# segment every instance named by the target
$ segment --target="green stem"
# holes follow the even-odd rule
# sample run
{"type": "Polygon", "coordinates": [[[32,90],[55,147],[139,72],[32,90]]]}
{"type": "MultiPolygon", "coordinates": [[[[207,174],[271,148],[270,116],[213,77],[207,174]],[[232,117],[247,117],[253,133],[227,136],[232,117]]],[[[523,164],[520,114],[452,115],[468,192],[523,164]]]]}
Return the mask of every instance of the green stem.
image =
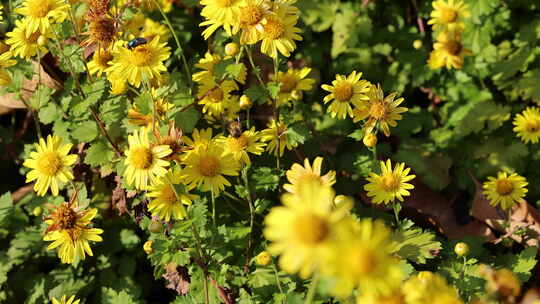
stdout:
{"type": "Polygon", "coordinates": [[[260,73],[255,65],[252,57],[252,53],[250,49],[248,48],[246,48],[246,52],[248,56],[248,59],[256,77],[258,81],[263,88],[266,88],[266,86],[261,77],[260,73]]]}
{"type": "Polygon", "coordinates": [[[155,6],[156,5],[157,6],[159,10],[171,32],[176,43],[177,47],[180,52],[180,58],[183,64],[187,79],[190,89],[193,86],[191,73],[183,49],[176,33],[172,26],[172,25],[169,19],[161,7],[161,5],[155,0],[153,0],[155,6]]]}
{"type": "MultiPolygon", "coordinates": [[[[206,262],[205,255],[202,249],[202,243],[200,239],[198,231],[195,225],[192,222],[191,226],[192,232],[196,241],[197,250],[199,255],[199,257],[202,262],[206,267],[206,262]]],[[[205,303],[208,304],[209,302],[208,280],[207,270],[203,268],[202,270],[204,275],[203,285],[205,296],[205,303]]]]}
{"type": "Polygon", "coordinates": [[[250,211],[250,232],[248,240],[248,243],[246,251],[246,265],[249,265],[249,261],[251,258],[251,254],[253,241],[254,225],[255,210],[253,205],[251,192],[250,190],[248,178],[248,174],[249,166],[245,166],[242,170],[242,177],[247,193],[247,199],[250,211]]]}
{"type": "Polygon", "coordinates": [[[305,304],[312,304],[315,294],[317,285],[319,280],[319,276],[318,273],[315,273],[310,284],[306,298],[305,304]]]}
{"type": "Polygon", "coordinates": [[[275,263],[272,263],[272,267],[274,274],[277,286],[281,294],[284,294],[284,292],[282,288],[280,280],[278,271],[276,265],[275,267],[275,263]]]}
{"type": "Polygon", "coordinates": [[[392,206],[393,209],[396,222],[396,223],[399,227],[400,223],[399,214],[399,209],[398,204],[400,203],[394,202],[393,201],[392,206]]]}
{"type": "Polygon", "coordinates": [[[213,228],[215,232],[217,232],[216,217],[216,212],[215,199],[214,190],[212,187],[211,192],[211,196],[212,210],[212,214],[213,228]]]}

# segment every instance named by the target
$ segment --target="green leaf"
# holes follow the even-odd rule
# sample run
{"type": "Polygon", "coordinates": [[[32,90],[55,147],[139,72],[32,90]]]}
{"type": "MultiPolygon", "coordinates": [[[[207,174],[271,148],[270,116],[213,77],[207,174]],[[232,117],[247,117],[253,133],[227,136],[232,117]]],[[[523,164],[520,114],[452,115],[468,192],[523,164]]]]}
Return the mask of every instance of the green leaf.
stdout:
{"type": "Polygon", "coordinates": [[[274,275],[273,270],[266,268],[259,268],[252,272],[249,276],[248,283],[251,287],[255,288],[262,287],[274,284],[275,280],[275,276],[274,275]]]}
{"type": "Polygon", "coordinates": [[[17,233],[10,243],[10,246],[7,252],[8,257],[13,265],[19,265],[26,261],[31,255],[42,250],[43,248],[43,244],[41,231],[38,231],[36,227],[32,227],[21,231],[17,233]]]}
{"type": "Polygon", "coordinates": [[[266,103],[268,98],[267,93],[264,88],[258,85],[253,85],[248,88],[248,89],[244,90],[244,94],[249,97],[252,101],[252,102],[256,102],[260,104],[266,103]]]}
{"type": "Polygon", "coordinates": [[[353,133],[352,133],[347,136],[347,137],[355,139],[357,141],[362,141],[364,136],[364,130],[363,128],[355,130],[353,133]]]}
{"type": "Polygon", "coordinates": [[[288,126],[286,132],[287,138],[291,143],[294,146],[299,144],[303,144],[307,141],[310,136],[310,131],[309,129],[304,122],[297,122],[288,126]]]}
{"type": "Polygon", "coordinates": [[[267,88],[271,98],[275,100],[278,96],[280,92],[281,84],[281,82],[270,82],[269,84],[268,82],[267,88]]]}
{"type": "Polygon", "coordinates": [[[86,156],[85,157],[84,162],[89,165],[95,167],[101,166],[110,163],[114,157],[115,154],[113,150],[110,148],[108,143],[103,141],[96,141],[90,145],[86,152],[86,156]]]}
{"type": "Polygon", "coordinates": [[[201,117],[200,112],[193,108],[190,108],[182,112],[178,112],[174,114],[174,118],[176,126],[180,127],[185,133],[191,133],[194,128],[201,117]]]}
{"type": "Polygon", "coordinates": [[[234,79],[238,79],[242,74],[245,70],[245,68],[244,64],[240,63],[236,64],[237,63],[232,63],[234,64],[229,64],[226,68],[226,74],[229,76],[234,79]]]}
{"type": "Polygon", "coordinates": [[[80,142],[89,142],[96,138],[98,134],[98,128],[95,122],[93,121],[86,121],[80,124],[77,124],[71,135],[72,135],[72,137],[80,142]]]}
{"type": "Polygon", "coordinates": [[[258,191],[272,191],[276,190],[279,185],[279,171],[275,168],[263,167],[259,167],[255,169],[251,175],[253,182],[253,187],[258,191]]]}
{"type": "Polygon", "coordinates": [[[49,103],[51,95],[52,95],[53,89],[43,85],[38,87],[38,88],[34,93],[29,100],[29,103],[32,108],[38,110],[45,106],[45,105],[49,103]]]}
{"type": "Polygon", "coordinates": [[[4,228],[8,226],[10,216],[13,214],[14,208],[14,207],[12,199],[11,194],[10,192],[7,192],[0,196],[0,227],[4,228]]]}
{"type": "Polygon", "coordinates": [[[49,102],[46,106],[39,110],[39,118],[41,122],[45,124],[49,124],[53,122],[58,118],[60,117],[61,113],[58,107],[55,103],[51,102],[49,102]]]}
{"type": "Polygon", "coordinates": [[[518,254],[513,256],[510,262],[511,269],[516,275],[520,280],[523,283],[527,282],[531,276],[531,272],[536,265],[537,261],[536,256],[537,256],[538,248],[533,246],[525,249],[518,254]]]}
{"type": "Polygon", "coordinates": [[[408,227],[405,229],[400,229],[394,232],[392,238],[396,244],[396,251],[399,256],[410,261],[421,264],[425,264],[427,259],[431,259],[435,257],[433,253],[434,253],[441,249],[441,243],[435,240],[435,233],[424,231],[420,228],[414,227],[408,227]]]}
{"type": "Polygon", "coordinates": [[[138,245],[140,241],[140,239],[135,233],[135,232],[129,229],[122,229],[121,233],[120,234],[120,240],[123,246],[127,248],[128,249],[132,249],[138,245]]]}
{"type": "Polygon", "coordinates": [[[102,304],[136,304],[140,302],[138,301],[137,301],[128,293],[124,290],[118,292],[111,288],[107,288],[103,287],[102,290],[102,304]]]}

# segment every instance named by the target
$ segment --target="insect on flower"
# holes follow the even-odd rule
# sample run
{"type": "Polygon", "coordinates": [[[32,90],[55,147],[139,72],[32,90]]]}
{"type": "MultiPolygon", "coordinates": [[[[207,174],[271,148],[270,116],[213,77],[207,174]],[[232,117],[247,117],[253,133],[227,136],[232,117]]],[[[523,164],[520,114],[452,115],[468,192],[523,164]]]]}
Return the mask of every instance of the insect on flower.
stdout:
{"type": "Polygon", "coordinates": [[[140,45],[146,44],[148,42],[147,39],[139,37],[137,38],[135,38],[129,41],[127,45],[127,48],[131,50],[140,45]]]}

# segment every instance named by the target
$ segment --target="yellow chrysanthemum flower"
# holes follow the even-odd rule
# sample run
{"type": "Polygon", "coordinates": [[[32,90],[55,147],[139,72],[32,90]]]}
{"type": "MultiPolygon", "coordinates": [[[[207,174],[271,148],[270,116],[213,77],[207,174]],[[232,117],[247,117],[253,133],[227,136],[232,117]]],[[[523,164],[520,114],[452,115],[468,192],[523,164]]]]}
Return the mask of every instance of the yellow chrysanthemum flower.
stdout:
{"type": "Polygon", "coordinates": [[[437,69],[445,66],[448,69],[461,69],[464,61],[464,56],[472,54],[469,50],[465,49],[461,41],[461,35],[457,33],[442,32],[437,36],[437,40],[434,44],[434,49],[431,53],[428,62],[428,66],[432,69],[437,69]]]}
{"type": "Polygon", "coordinates": [[[322,157],[316,157],[313,163],[313,167],[310,163],[308,157],[304,161],[304,166],[297,163],[294,163],[286,173],[289,184],[285,184],[282,188],[291,193],[299,193],[302,187],[309,183],[309,184],[313,183],[318,186],[331,187],[336,182],[334,169],[321,176],[321,170],[323,159],[322,157]]]}
{"type": "Polygon", "coordinates": [[[68,154],[72,146],[71,144],[62,145],[62,141],[60,137],[48,135],[46,140],[40,138],[39,143],[34,144],[36,151],[30,153],[30,158],[23,163],[23,166],[33,169],[26,174],[26,183],[37,180],[33,188],[39,196],[44,196],[50,186],[51,191],[54,196],[58,195],[59,191],[59,182],[66,182],[73,179],[74,177],[69,167],[74,164],[77,159],[77,155],[73,154],[68,154]]]}
{"type": "Polygon", "coordinates": [[[408,304],[424,304],[428,303],[455,304],[461,304],[463,303],[459,297],[457,290],[452,286],[448,285],[444,279],[440,276],[431,272],[423,271],[407,280],[402,287],[402,291],[405,296],[406,302],[408,304]]]}
{"type": "Polygon", "coordinates": [[[214,143],[211,143],[206,146],[201,146],[187,154],[182,161],[185,166],[182,177],[189,186],[190,189],[200,186],[200,191],[211,191],[216,196],[227,186],[231,186],[230,182],[222,175],[237,176],[240,165],[230,153],[225,153],[223,147],[214,143]]]}
{"type": "Polygon", "coordinates": [[[347,218],[343,225],[338,226],[336,230],[339,241],[335,242],[333,252],[321,267],[321,272],[332,279],[331,293],[341,298],[349,296],[354,288],[358,288],[360,292],[386,296],[391,294],[393,290],[399,287],[403,278],[403,274],[398,260],[390,255],[393,245],[389,237],[391,232],[382,221],[375,221],[369,217],[359,222],[351,218],[347,218]]]}
{"type": "Polygon", "coordinates": [[[234,24],[235,28],[235,32],[240,30],[240,44],[253,44],[259,41],[262,37],[262,31],[265,20],[266,21],[265,17],[272,13],[270,3],[266,0],[245,0],[239,8],[239,12],[237,22],[234,24]]]}
{"type": "Polygon", "coordinates": [[[193,81],[203,85],[210,83],[214,83],[214,73],[213,75],[215,65],[220,62],[221,58],[218,54],[214,54],[207,52],[203,58],[202,57],[196,65],[195,63],[195,67],[204,70],[193,74],[192,77],[193,81]]]}
{"type": "Polygon", "coordinates": [[[10,85],[12,80],[11,75],[7,72],[6,68],[10,67],[16,64],[16,60],[12,60],[12,54],[9,50],[5,52],[0,54],[0,86],[5,86],[10,85]]]}
{"type": "Polygon", "coordinates": [[[353,111],[353,121],[357,122],[361,120],[368,119],[364,126],[366,134],[370,134],[379,125],[386,137],[390,136],[390,127],[394,127],[397,126],[397,121],[402,119],[401,113],[407,112],[409,110],[405,107],[398,107],[405,99],[401,97],[395,100],[397,93],[392,93],[385,97],[380,85],[372,85],[368,93],[368,99],[367,101],[357,105],[353,111]]]}
{"type": "Polygon", "coordinates": [[[152,146],[149,141],[148,135],[148,131],[144,126],[138,130],[134,131],[134,134],[128,136],[129,149],[125,152],[126,158],[124,162],[127,166],[124,174],[127,180],[127,185],[133,185],[140,190],[144,190],[148,188],[149,184],[154,183],[158,177],[164,176],[167,172],[166,166],[167,168],[169,166],[169,162],[162,159],[172,153],[172,151],[168,145],[162,145],[152,146]]]}
{"type": "Polygon", "coordinates": [[[470,12],[467,10],[468,6],[463,0],[437,0],[432,3],[434,9],[431,14],[431,18],[428,22],[428,24],[431,24],[435,30],[441,30],[455,32],[460,32],[464,30],[465,26],[463,19],[470,17],[470,12]]]}
{"type": "Polygon", "coordinates": [[[57,300],[57,299],[53,297],[51,300],[52,300],[52,304],[79,304],[80,300],[81,299],[75,299],[75,295],[74,295],[69,298],[68,299],[66,295],[64,295],[59,299],[61,300],[57,300]]]}
{"type": "Polygon", "coordinates": [[[63,22],[68,17],[69,9],[69,4],[63,0],[24,0],[23,7],[15,9],[15,12],[25,16],[28,24],[25,30],[27,35],[37,32],[41,32],[42,33],[48,31],[52,24],[63,22]]]}
{"type": "Polygon", "coordinates": [[[105,71],[107,74],[107,79],[110,83],[111,85],[110,94],[114,95],[118,95],[122,94],[127,91],[128,86],[127,83],[125,76],[117,72],[108,69],[105,71]]]}
{"type": "Polygon", "coordinates": [[[531,142],[535,144],[539,142],[540,134],[540,109],[537,107],[527,107],[521,114],[517,114],[513,122],[514,127],[513,130],[523,142],[527,143],[531,142]]]}
{"type": "Polygon", "coordinates": [[[139,45],[131,50],[125,47],[119,47],[113,54],[113,59],[111,65],[107,70],[107,71],[121,76],[132,85],[138,88],[142,82],[150,83],[152,79],[160,77],[160,73],[164,72],[168,69],[164,66],[164,61],[170,57],[170,47],[166,46],[166,43],[160,43],[160,39],[157,35],[154,39],[145,44],[139,45]]]}
{"type": "Polygon", "coordinates": [[[491,205],[494,206],[500,205],[502,209],[507,210],[511,208],[514,204],[524,202],[524,198],[529,189],[525,188],[528,184],[527,180],[523,177],[515,173],[509,175],[505,172],[499,172],[496,178],[494,177],[488,177],[488,181],[483,184],[484,194],[489,200],[491,205]]]}
{"type": "Polygon", "coordinates": [[[292,101],[298,100],[302,98],[302,94],[304,91],[308,91],[312,89],[315,80],[310,78],[306,78],[309,73],[311,72],[311,68],[307,68],[297,69],[291,68],[285,72],[279,71],[277,78],[273,76],[273,80],[281,83],[280,90],[277,99],[277,106],[289,105],[291,100],[292,101]]]}
{"type": "MultiPolygon", "coordinates": [[[[212,128],[208,128],[206,129],[193,129],[191,136],[191,138],[187,136],[183,136],[182,138],[185,143],[192,149],[191,151],[197,150],[200,146],[205,147],[212,143],[214,139],[212,136],[213,132],[212,128]]],[[[190,151],[187,152],[190,153],[190,151]]]]}
{"type": "Polygon", "coordinates": [[[168,222],[171,218],[181,220],[187,216],[187,212],[184,205],[188,206],[192,204],[192,200],[196,198],[196,195],[189,194],[182,184],[183,181],[181,172],[177,170],[173,171],[169,171],[165,176],[161,178],[149,188],[149,192],[147,196],[154,199],[148,204],[148,210],[154,215],[168,222]],[[183,189],[183,191],[179,191],[179,189],[183,189]]]}
{"type": "Polygon", "coordinates": [[[41,32],[37,31],[30,34],[27,34],[28,25],[29,23],[27,19],[21,20],[16,20],[14,29],[6,34],[7,37],[6,42],[12,48],[10,49],[14,56],[18,56],[22,58],[27,60],[39,53],[42,56],[48,52],[47,48],[43,45],[38,44],[38,38],[42,37],[46,39],[52,38],[50,31],[41,32]]]}
{"type": "Polygon", "coordinates": [[[293,144],[289,138],[287,132],[287,126],[282,122],[277,123],[272,119],[268,125],[268,128],[261,131],[261,141],[268,142],[267,149],[270,153],[272,153],[276,156],[283,156],[285,149],[291,150],[297,146],[296,142],[293,144]]]}
{"type": "Polygon", "coordinates": [[[237,161],[247,165],[251,164],[251,162],[248,153],[260,155],[264,152],[264,148],[266,144],[260,141],[261,137],[260,133],[256,131],[253,126],[251,129],[243,132],[237,136],[231,135],[227,137],[223,136],[216,138],[216,142],[222,144],[224,148],[226,153],[231,153],[237,161]]]}
{"type": "Polygon", "coordinates": [[[142,31],[137,36],[146,38],[149,41],[153,40],[155,37],[159,37],[159,41],[165,43],[170,39],[171,34],[169,28],[165,25],[155,21],[149,18],[146,18],[144,24],[142,31]]]}
{"type": "Polygon", "coordinates": [[[275,255],[279,255],[279,265],[282,270],[292,274],[298,272],[303,279],[310,276],[312,272],[322,266],[324,257],[334,251],[334,229],[349,211],[350,206],[344,206],[338,209],[332,210],[334,193],[330,187],[320,187],[310,184],[302,188],[299,193],[293,194],[287,193],[282,196],[282,206],[272,208],[265,219],[264,237],[271,242],[268,248],[269,252],[275,255]]]}
{"type": "Polygon", "coordinates": [[[381,174],[379,175],[372,172],[367,179],[369,183],[364,186],[364,188],[367,192],[367,196],[371,198],[372,202],[376,204],[394,202],[396,198],[400,201],[404,201],[403,196],[409,196],[410,194],[409,190],[414,189],[414,185],[407,183],[408,182],[415,178],[415,175],[408,175],[410,171],[410,168],[405,168],[405,163],[397,163],[393,170],[390,158],[385,162],[380,161],[381,170],[381,174]]]}
{"type": "Polygon", "coordinates": [[[339,119],[344,119],[348,116],[353,117],[353,110],[351,105],[359,105],[363,102],[368,99],[367,94],[370,88],[370,83],[365,80],[360,80],[362,73],[358,73],[354,71],[348,76],[336,75],[336,79],[332,83],[332,85],[327,85],[325,84],[321,86],[323,90],[330,92],[323,100],[325,104],[333,100],[327,110],[331,115],[333,117],[337,117],[339,119]]]}
{"type": "Polygon", "coordinates": [[[95,51],[92,57],[92,60],[87,63],[88,69],[91,75],[95,75],[100,78],[102,74],[106,72],[106,70],[110,67],[110,63],[114,57],[111,52],[102,48],[95,51]]]}
{"type": "Polygon", "coordinates": [[[231,94],[232,91],[238,90],[238,86],[234,81],[230,80],[225,80],[220,83],[212,83],[214,82],[205,83],[199,87],[199,91],[197,96],[199,99],[199,104],[203,106],[202,112],[207,114],[211,116],[217,117],[221,116],[224,111],[224,105],[232,100],[230,99],[235,99],[235,104],[238,97],[231,94]]]}
{"type": "Polygon", "coordinates": [[[93,208],[85,210],[81,210],[75,206],[75,200],[76,196],[74,195],[70,202],[65,202],[58,206],[53,206],[54,209],[49,217],[45,218],[45,222],[48,226],[43,239],[46,241],[53,241],[48,245],[47,250],[51,250],[59,246],[58,255],[62,263],[72,263],[85,259],[86,255],[90,256],[94,255],[89,245],[89,241],[96,242],[101,242],[102,238],[98,235],[103,233],[102,229],[88,227],[97,213],[97,209],[93,208]]]}
{"type": "Polygon", "coordinates": [[[201,0],[200,3],[203,7],[200,15],[207,19],[206,21],[200,24],[200,26],[209,26],[203,33],[204,38],[207,39],[212,35],[214,31],[222,26],[229,35],[233,35],[233,25],[236,23],[239,16],[239,7],[243,1],[241,0],[201,0]]]}
{"type": "Polygon", "coordinates": [[[299,16],[287,14],[278,15],[278,14],[267,15],[261,31],[261,37],[262,41],[261,46],[261,52],[273,58],[277,58],[278,54],[278,50],[284,57],[289,57],[291,52],[295,50],[296,46],[295,40],[300,42],[303,38],[298,34],[302,31],[295,26],[299,16]]]}
{"type": "Polygon", "coordinates": [[[371,293],[364,293],[357,296],[356,301],[357,304],[406,304],[405,297],[399,288],[386,295],[377,294],[371,293]]]}

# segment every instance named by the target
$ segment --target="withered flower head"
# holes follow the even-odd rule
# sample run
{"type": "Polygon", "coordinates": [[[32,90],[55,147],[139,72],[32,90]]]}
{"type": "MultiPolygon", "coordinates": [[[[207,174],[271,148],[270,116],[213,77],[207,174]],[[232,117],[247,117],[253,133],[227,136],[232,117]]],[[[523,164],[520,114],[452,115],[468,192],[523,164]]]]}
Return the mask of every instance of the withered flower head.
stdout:
{"type": "Polygon", "coordinates": [[[88,31],[83,34],[89,36],[80,44],[87,47],[96,43],[98,48],[108,49],[117,38],[118,30],[117,25],[114,19],[107,16],[87,16],[87,21],[89,22],[89,26],[88,31]]]}
{"type": "Polygon", "coordinates": [[[88,8],[87,17],[94,18],[107,15],[109,11],[110,1],[111,0],[87,0],[88,6],[88,8]]]}
{"type": "Polygon", "coordinates": [[[191,148],[186,146],[183,141],[182,136],[183,133],[181,129],[175,127],[174,122],[169,122],[169,130],[167,135],[162,137],[158,130],[155,131],[155,136],[157,140],[157,145],[168,145],[173,152],[165,159],[169,160],[173,160],[180,161],[180,153],[190,150],[191,148]]]}

